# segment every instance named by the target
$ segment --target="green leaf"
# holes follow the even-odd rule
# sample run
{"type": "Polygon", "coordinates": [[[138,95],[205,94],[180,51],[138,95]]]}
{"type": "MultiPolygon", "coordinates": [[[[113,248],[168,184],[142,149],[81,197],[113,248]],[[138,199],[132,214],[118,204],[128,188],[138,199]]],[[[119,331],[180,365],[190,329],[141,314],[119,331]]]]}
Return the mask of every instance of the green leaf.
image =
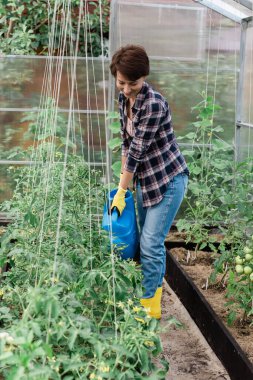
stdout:
{"type": "Polygon", "coordinates": [[[228,315],[227,320],[227,322],[229,326],[233,325],[233,324],[236,319],[236,313],[233,309],[228,315]]]}
{"type": "Polygon", "coordinates": [[[231,145],[224,141],[219,139],[216,139],[212,141],[212,147],[215,152],[218,151],[226,151],[231,149],[231,150],[233,149],[232,145],[231,145]]]}
{"type": "Polygon", "coordinates": [[[9,351],[10,352],[5,352],[0,355],[0,362],[2,362],[6,361],[6,360],[11,358],[13,355],[13,353],[9,351]]]}
{"type": "Polygon", "coordinates": [[[38,220],[36,216],[36,215],[29,211],[24,215],[24,220],[31,224],[31,226],[36,227],[38,224],[38,220]]]}
{"type": "Polygon", "coordinates": [[[41,331],[39,323],[33,322],[32,321],[31,325],[34,332],[37,337],[41,337],[41,331]]]}
{"type": "Polygon", "coordinates": [[[68,344],[70,350],[73,350],[74,345],[78,335],[78,330],[74,328],[73,328],[69,331],[69,335],[68,344]]]}
{"type": "Polygon", "coordinates": [[[108,114],[106,118],[107,120],[110,119],[118,119],[119,117],[119,113],[117,112],[108,112],[108,114]]]}
{"type": "Polygon", "coordinates": [[[212,128],[212,132],[224,132],[224,128],[220,127],[222,126],[218,126],[214,128],[212,128]]]}
{"type": "Polygon", "coordinates": [[[194,166],[196,167],[191,168],[191,170],[190,170],[192,174],[198,175],[202,172],[202,168],[200,167],[194,166]]]}
{"type": "Polygon", "coordinates": [[[203,250],[207,245],[207,244],[208,243],[204,242],[200,245],[199,250],[203,250]]]}
{"type": "Polygon", "coordinates": [[[53,351],[50,345],[45,343],[42,345],[42,347],[45,352],[47,357],[48,356],[50,358],[54,357],[53,356],[53,351]]]}
{"type": "Polygon", "coordinates": [[[184,156],[193,157],[195,153],[195,151],[193,150],[182,150],[182,152],[184,156]]]}
{"type": "Polygon", "coordinates": [[[113,169],[113,174],[118,178],[120,178],[121,166],[121,161],[116,161],[112,166],[111,164],[112,171],[113,169]]]}
{"type": "Polygon", "coordinates": [[[61,137],[60,140],[63,145],[66,145],[71,148],[75,149],[77,148],[76,145],[77,144],[75,144],[70,140],[66,141],[68,140],[64,137],[61,137]]]}
{"type": "Polygon", "coordinates": [[[194,127],[199,128],[206,128],[212,126],[212,121],[210,120],[201,120],[203,121],[194,122],[193,125],[194,127]]]}
{"type": "Polygon", "coordinates": [[[184,136],[184,137],[191,140],[195,139],[197,136],[195,132],[191,132],[187,134],[184,136]]]}
{"type": "Polygon", "coordinates": [[[122,140],[118,137],[111,139],[108,143],[109,148],[111,149],[115,149],[116,147],[120,147],[122,143],[122,140]]]}
{"type": "Polygon", "coordinates": [[[118,121],[116,121],[108,125],[108,128],[114,133],[112,134],[116,134],[120,132],[120,122],[118,121]]]}
{"type": "Polygon", "coordinates": [[[148,355],[147,350],[142,350],[140,353],[140,358],[142,369],[142,370],[146,372],[147,371],[149,370],[149,359],[148,355]]]}

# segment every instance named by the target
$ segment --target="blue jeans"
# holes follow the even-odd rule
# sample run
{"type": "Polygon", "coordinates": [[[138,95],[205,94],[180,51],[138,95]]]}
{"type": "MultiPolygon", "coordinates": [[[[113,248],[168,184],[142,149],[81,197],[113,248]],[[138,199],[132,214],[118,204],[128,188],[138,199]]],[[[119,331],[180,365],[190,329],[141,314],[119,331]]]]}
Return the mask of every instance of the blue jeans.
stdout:
{"type": "Polygon", "coordinates": [[[188,175],[181,173],[172,178],[164,195],[162,200],[154,206],[143,208],[141,189],[139,183],[137,183],[136,192],[138,216],[140,232],[140,255],[143,278],[143,283],[144,291],[143,298],[149,298],[153,297],[158,287],[161,287],[166,267],[166,252],[164,242],[184,197],[188,182],[188,175]]]}

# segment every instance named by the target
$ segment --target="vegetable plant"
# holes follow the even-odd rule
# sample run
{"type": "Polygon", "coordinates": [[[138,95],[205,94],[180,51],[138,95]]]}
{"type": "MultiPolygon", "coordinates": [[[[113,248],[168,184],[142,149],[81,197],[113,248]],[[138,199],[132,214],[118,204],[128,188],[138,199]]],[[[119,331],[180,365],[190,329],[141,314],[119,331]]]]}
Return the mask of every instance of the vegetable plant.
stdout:
{"type": "Polygon", "coordinates": [[[48,54],[50,45],[49,41],[53,32],[54,35],[54,46],[50,48],[50,55],[57,55],[61,51],[62,25],[64,25],[66,37],[65,55],[73,55],[73,42],[77,41],[79,6],[83,3],[82,16],[79,37],[78,55],[83,56],[98,56],[106,53],[109,28],[109,15],[110,5],[109,0],[101,0],[101,10],[98,2],[88,0],[81,3],[80,0],[75,0],[67,3],[61,0],[40,1],[38,0],[31,1],[27,0],[0,0],[0,51],[2,54],[31,55],[41,54],[40,55],[48,54]],[[50,22],[55,15],[55,25],[53,25],[53,31],[50,22]],[[100,23],[100,13],[102,18],[100,23]],[[66,22],[69,17],[70,21],[66,22]],[[102,52],[102,45],[104,48],[102,52]]]}
{"type": "Polygon", "coordinates": [[[229,300],[227,303],[230,309],[228,316],[228,323],[231,324],[235,321],[238,315],[243,322],[248,321],[253,323],[253,254],[253,234],[250,239],[246,241],[246,244],[240,252],[238,252],[237,256],[233,258],[233,263],[230,270],[227,285],[227,293],[226,295],[229,300]]]}
{"type": "Polygon", "coordinates": [[[157,331],[157,321],[149,318],[140,306],[138,299],[141,293],[141,275],[133,261],[123,261],[110,247],[108,235],[100,228],[101,222],[97,216],[105,200],[105,190],[100,181],[100,173],[90,169],[80,156],[70,153],[66,156],[54,146],[52,141],[41,141],[36,154],[33,150],[29,154],[40,158],[35,165],[21,169],[17,179],[17,185],[12,199],[4,203],[2,209],[12,216],[13,221],[1,237],[0,266],[7,265],[9,270],[1,274],[0,293],[1,300],[0,313],[0,372],[4,378],[24,380],[49,379],[143,379],[147,377],[155,379],[164,379],[169,364],[165,363],[159,369],[150,359],[161,352],[161,343],[157,331]]]}
{"type": "Polygon", "coordinates": [[[252,282],[253,278],[252,271],[253,243],[251,238],[253,230],[252,201],[253,197],[252,182],[253,178],[252,157],[242,162],[236,162],[234,158],[233,146],[222,140],[223,127],[215,124],[214,116],[221,108],[214,104],[211,97],[204,97],[202,101],[192,109],[198,111],[197,122],[193,123],[196,132],[190,132],[185,136],[192,148],[183,151],[190,170],[190,179],[185,206],[184,217],[177,222],[178,230],[186,232],[187,242],[192,241],[196,242],[196,252],[207,247],[214,252],[219,251],[219,255],[215,255],[213,270],[209,280],[213,287],[225,289],[227,300],[228,313],[228,323],[233,324],[238,317],[242,321],[252,321],[252,307],[253,295],[252,282]],[[218,243],[216,236],[209,233],[215,227],[222,237],[218,243]]]}
{"type": "MultiPolygon", "coordinates": [[[[190,149],[181,149],[186,158],[190,173],[190,178],[186,200],[186,209],[184,212],[184,217],[179,220],[177,224],[178,230],[187,232],[187,241],[193,241],[197,243],[196,250],[203,249],[208,246],[213,250],[215,250],[213,237],[209,236],[209,227],[220,225],[223,219],[224,215],[221,205],[220,197],[221,191],[228,192],[230,191],[232,184],[231,176],[233,168],[233,147],[224,141],[220,137],[223,131],[221,126],[215,126],[214,121],[214,111],[218,111],[220,107],[214,103],[212,97],[205,98],[203,94],[203,100],[192,109],[198,112],[197,121],[193,123],[196,131],[188,133],[183,139],[187,139],[190,149]]],[[[178,140],[182,139],[178,136],[178,140]]]]}

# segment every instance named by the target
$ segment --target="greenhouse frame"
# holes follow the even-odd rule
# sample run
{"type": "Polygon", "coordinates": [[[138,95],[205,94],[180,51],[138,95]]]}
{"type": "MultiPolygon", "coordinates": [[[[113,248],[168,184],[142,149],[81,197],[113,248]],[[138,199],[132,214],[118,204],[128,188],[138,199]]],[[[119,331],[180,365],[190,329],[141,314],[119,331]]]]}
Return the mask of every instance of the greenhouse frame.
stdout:
{"type": "Polygon", "coordinates": [[[0,380],[253,380],[253,0],[32,0],[0,0],[0,343],[0,380]]]}

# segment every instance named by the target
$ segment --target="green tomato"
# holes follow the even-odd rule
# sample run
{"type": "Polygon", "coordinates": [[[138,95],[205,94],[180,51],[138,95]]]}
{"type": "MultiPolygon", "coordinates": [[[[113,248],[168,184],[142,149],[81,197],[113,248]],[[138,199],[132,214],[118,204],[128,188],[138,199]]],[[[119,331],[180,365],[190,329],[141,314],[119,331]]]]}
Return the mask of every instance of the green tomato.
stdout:
{"type": "Polygon", "coordinates": [[[252,249],[248,248],[250,247],[245,246],[243,250],[245,254],[249,254],[252,253],[252,249]]]}
{"type": "Polygon", "coordinates": [[[250,275],[250,279],[253,283],[253,271],[250,275]]]}
{"type": "Polygon", "coordinates": [[[252,268],[249,266],[245,266],[243,271],[244,271],[245,274],[248,275],[252,273],[252,268]]]}
{"type": "Polygon", "coordinates": [[[235,260],[236,264],[243,264],[243,260],[240,256],[236,256],[235,260]]]}
{"type": "Polygon", "coordinates": [[[235,269],[238,274],[242,274],[244,271],[244,269],[242,265],[237,265],[236,264],[235,269]]]}
{"type": "Polygon", "coordinates": [[[246,254],[245,257],[246,262],[247,261],[251,261],[253,257],[253,255],[251,254],[246,254]]]}

